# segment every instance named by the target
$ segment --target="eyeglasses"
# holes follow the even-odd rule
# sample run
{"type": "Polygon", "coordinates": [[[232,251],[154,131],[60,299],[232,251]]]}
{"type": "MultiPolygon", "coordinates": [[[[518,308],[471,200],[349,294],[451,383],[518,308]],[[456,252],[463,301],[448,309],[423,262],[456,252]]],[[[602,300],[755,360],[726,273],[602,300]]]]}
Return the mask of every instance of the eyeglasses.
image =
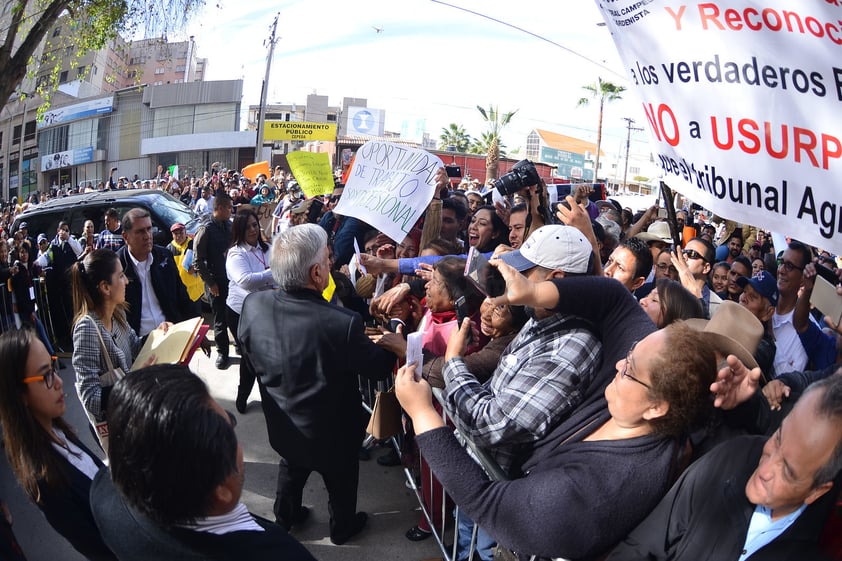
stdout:
{"type": "Polygon", "coordinates": [[[683,249],[682,254],[686,257],[690,259],[700,259],[707,262],[707,259],[700,253],[694,250],[690,249],[683,249]]]}
{"type": "Polygon", "coordinates": [[[47,388],[51,389],[54,385],[55,378],[58,372],[58,364],[56,356],[51,356],[51,363],[50,370],[43,374],[23,378],[22,383],[27,384],[34,383],[43,380],[47,388]]]}
{"type": "Polygon", "coordinates": [[[656,266],[658,270],[663,271],[669,270],[672,271],[677,272],[677,270],[673,265],[664,263],[657,263],[656,266]]]}
{"type": "Polygon", "coordinates": [[[777,265],[779,269],[785,272],[790,272],[793,270],[797,270],[803,273],[804,267],[799,267],[790,261],[786,261],[782,258],[777,258],[777,265]]]}
{"type": "Polygon", "coordinates": [[[620,373],[620,378],[626,378],[638,383],[651,390],[651,386],[648,384],[640,380],[631,374],[629,373],[631,362],[632,354],[638,342],[635,342],[631,347],[625,361],[623,368],[620,373]]]}

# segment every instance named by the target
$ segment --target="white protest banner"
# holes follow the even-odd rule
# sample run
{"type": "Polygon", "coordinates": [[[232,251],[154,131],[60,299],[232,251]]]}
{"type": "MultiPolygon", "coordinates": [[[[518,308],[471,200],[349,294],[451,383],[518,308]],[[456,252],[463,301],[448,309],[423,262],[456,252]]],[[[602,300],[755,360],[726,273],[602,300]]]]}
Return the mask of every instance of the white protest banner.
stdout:
{"type": "Polygon", "coordinates": [[[642,100],[656,160],[664,172],[664,181],[681,193],[726,218],[769,229],[842,254],[842,60],[842,2],[837,0],[763,1],[717,0],[697,3],[662,0],[602,0],[597,3],[614,38],[633,85],[642,100]]]}
{"type": "Polygon", "coordinates": [[[387,142],[369,141],[358,149],[341,200],[333,212],[355,217],[378,229],[399,243],[404,239],[429,203],[435,191],[435,173],[443,164],[439,158],[423,150],[387,142]]]}

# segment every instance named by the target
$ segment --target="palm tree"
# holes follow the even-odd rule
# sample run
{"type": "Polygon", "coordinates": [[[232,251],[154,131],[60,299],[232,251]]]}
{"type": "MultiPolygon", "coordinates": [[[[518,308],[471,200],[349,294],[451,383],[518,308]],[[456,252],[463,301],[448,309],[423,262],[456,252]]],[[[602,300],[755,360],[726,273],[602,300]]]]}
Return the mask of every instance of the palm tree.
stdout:
{"type": "Polygon", "coordinates": [[[457,152],[463,153],[467,151],[472,141],[471,136],[466,133],[463,126],[455,123],[451,123],[447,127],[443,127],[440,137],[439,149],[446,150],[452,145],[457,152]]]}
{"type": "Polygon", "coordinates": [[[610,102],[621,99],[621,95],[626,89],[625,87],[616,85],[598,78],[597,84],[591,84],[581,87],[590,93],[590,97],[584,97],[579,99],[577,106],[585,106],[589,104],[591,99],[599,99],[599,111],[596,152],[594,166],[594,179],[596,182],[599,171],[599,161],[601,148],[603,117],[603,109],[606,102],[610,102]]]}
{"type": "Polygon", "coordinates": [[[510,121],[518,110],[500,114],[497,107],[490,105],[487,110],[480,106],[476,106],[483,119],[488,125],[487,138],[486,133],[483,133],[483,139],[487,139],[486,174],[486,183],[491,179],[497,179],[498,175],[498,165],[500,154],[500,135],[503,129],[510,121]]]}
{"type": "MultiPolygon", "coordinates": [[[[488,132],[481,132],[481,138],[473,139],[468,151],[470,154],[488,154],[492,144],[492,135],[488,132]]],[[[498,153],[499,157],[503,158],[507,157],[505,146],[500,140],[497,144],[498,153]]]]}

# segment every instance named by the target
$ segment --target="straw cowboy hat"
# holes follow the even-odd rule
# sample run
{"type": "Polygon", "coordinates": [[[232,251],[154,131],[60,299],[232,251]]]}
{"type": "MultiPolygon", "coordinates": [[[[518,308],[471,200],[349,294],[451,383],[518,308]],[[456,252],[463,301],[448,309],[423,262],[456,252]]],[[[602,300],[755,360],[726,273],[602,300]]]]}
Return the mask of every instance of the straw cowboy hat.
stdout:
{"type": "Polygon", "coordinates": [[[726,356],[731,353],[736,356],[750,369],[757,368],[758,364],[753,355],[762,339],[764,331],[763,325],[750,311],[739,304],[731,301],[724,301],[719,304],[717,312],[710,320],[696,319],[685,320],[686,324],[694,329],[708,334],[709,338],[713,340],[716,350],[726,356]]]}

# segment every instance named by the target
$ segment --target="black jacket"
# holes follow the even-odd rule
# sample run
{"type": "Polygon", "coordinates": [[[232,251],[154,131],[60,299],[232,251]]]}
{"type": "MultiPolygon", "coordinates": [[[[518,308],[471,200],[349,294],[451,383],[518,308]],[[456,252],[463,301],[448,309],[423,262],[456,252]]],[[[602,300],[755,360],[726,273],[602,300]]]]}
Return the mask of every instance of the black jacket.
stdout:
{"type": "MultiPolygon", "coordinates": [[[[43,479],[38,481],[40,496],[39,507],[52,527],[70,542],[73,547],[90,560],[116,560],[116,557],[105,544],[96,526],[89,501],[89,497],[92,481],[60,455],[59,467],[64,483],[49,487],[43,479]]],[[[102,461],[79,441],[73,442],[94,460],[98,467],[102,467],[102,461]]]]}
{"type": "Polygon", "coordinates": [[[194,264],[206,286],[220,285],[227,286],[228,282],[226,270],[226,258],[231,239],[231,222],[212,219],[199,229],[194,240],[194,264]]]}
{"type": "Polygon", "coordinates": [[[280,561],[313,561],[312,555],[300,544],[277,525],[255,516],[255,520],[265,531],[237,531],[220,535],[183,528],[164,529],[126,504],[113,484],[108,469],[103,469],[95,476],[91,489],[90,500],[95,520],[105,541],[117,554],[121,561],[179,560],[280,561]]]}
{"type": "MultiPolygon", "coordinates": [[[[179,276],[178,268],[170,251],[163,247],[154,245],[151,252],[153,261],[150,269],[151,283],[158,299],[163,313],[167,321],[176,323],[190,318],[191,301],[179,276]]],[[[129,307],[127,318],[129,324],[139,335],[141,319],[142,288],[133,262],[128,254],[129,250],[128,246],[124,246],[117,251],[125,273],[131,282],[127,285],[125,297],[129,307]]]]}
{"type": "MultiPolygon", "coordinates": [[[[759,436],[742,436],[726,442],[691,465],[656,508],[608,557],[608,561],[639,560],[735,560],[739,558],[755,506],[747,500],[744,487],[757,466],[766,438],[759,436]]],[[[817,542],[825,520],[833,506],[837,493],[832,490],[810,505],[782,534],[749,557],[751,561],[819,560],[826,558],[817,550],[817,542]]]]}
{"type": "Polygon", "coordinates": [[[396,360],[395,356],[371,342],[365,334],[363,322],[358,314],[327,302],[313,290],[301,290],[296,292],[268,291],[252,293],[245,298],[239,325],[241,349],[259,378],[270,443],[275,450],[293,465],[314,465],[329,460],[336,452],[356,454],[364,433],[358,374],[373,379],[383,379],[391,373],[396,360]]]}

